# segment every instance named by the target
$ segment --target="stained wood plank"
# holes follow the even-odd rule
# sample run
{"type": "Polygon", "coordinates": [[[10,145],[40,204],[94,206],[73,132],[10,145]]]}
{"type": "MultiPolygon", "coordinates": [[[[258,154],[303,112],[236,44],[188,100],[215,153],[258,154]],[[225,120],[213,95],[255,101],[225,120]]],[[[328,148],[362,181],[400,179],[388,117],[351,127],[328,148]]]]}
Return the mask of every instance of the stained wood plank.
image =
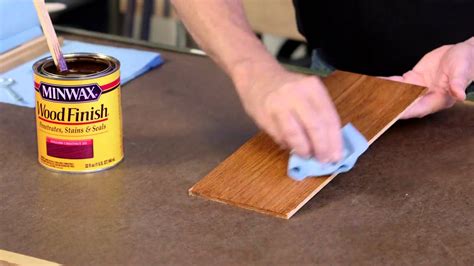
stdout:
{"type": "MultiPolygon", "coordinates": [[[[336,176],[335,175],[316,178],[310,178],[300,182],[294,181],[286,175],[289,153],[282,150],[265,133],[259,133],[240,148],[189,190],[189,194],[212,200],[287,219],[293,215],[309,200],[336,176]]],[[[420,96],[424,93],[425,88],[413,85],[395,82],[367,76],[337,71],[324,80],[341,118],[342,125],[351,123],[372,143],[398,119],[402,112],[420,96]]]]}

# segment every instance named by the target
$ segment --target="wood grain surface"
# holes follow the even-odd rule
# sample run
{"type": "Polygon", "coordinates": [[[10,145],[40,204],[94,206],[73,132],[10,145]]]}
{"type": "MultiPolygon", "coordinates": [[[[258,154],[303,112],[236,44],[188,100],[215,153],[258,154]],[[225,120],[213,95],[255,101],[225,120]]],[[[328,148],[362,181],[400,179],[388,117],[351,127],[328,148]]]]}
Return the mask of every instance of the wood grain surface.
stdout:
{"type": "MultiPolygon", "coordinates": [[[[288,219],[293,215],[310,199],[335,177],[335,175],[315,178],[310,178],[300,182],[291,180],[287,175],[288,152],[281,150],[265,133],[259,133],[240,148],[189,190],[189,194],[283,218],[288,219]]],[[[424,93],[425,88],[413,85],[395,82],[367,76],[338,71],[323,80],[332,98],[335,103],[343,125],[350,122],[362,133],[371,144],[398,119],[402,112],[420,96],[424,93]]]]}

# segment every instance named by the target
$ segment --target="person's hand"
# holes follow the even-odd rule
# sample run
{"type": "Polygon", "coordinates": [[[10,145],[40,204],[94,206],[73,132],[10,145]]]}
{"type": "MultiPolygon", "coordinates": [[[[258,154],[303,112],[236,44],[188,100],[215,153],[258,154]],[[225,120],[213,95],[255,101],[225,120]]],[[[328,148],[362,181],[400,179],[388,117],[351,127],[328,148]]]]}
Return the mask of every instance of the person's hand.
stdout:
{"type": "Polygon", "coordinates": [[[339,161],[342,156],[342,141],[340,120],[334,105],[321,80],[314,76],[307,76],[286,71],[278,65],[268,65],[263,67],[246,67],[233,79],[238,91],[245,109],[261,129],[265,130],[282,148],[289,148],[299,155],[305,157],[314,156],[322,162],[330,162],[339,161]]]}
{"type": "Polygon", "coordinates": [[[428,92],[414,104],[402,115],[402,119],[406,119],[416,117],[423,117],[427,115],[452,106],[457,101],[463,101],[466,97],[466,89],[474,78],[474,37],[466,41],[453,45],[443,46],[425,55],[414,68],[414,69],[404,74],[403,77],[390,77],[395,80],[427,87],[429,88],[428,92]]]}

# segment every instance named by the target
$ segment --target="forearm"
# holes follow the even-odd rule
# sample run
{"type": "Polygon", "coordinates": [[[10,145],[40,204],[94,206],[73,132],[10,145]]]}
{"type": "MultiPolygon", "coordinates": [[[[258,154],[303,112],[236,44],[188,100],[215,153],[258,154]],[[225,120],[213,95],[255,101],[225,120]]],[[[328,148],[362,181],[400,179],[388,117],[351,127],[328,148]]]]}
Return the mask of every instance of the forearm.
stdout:
{"type": "Polygon", "coordinates": [[[241,0],[172,0],[178,13],[190,32],[201,47],[231,76],[246,112],[252,117],[259,127],[265,130],[277,143],[294,151],[298,154],[305,157],[312,155],[323,161],[337,161],[341,158],[342,146],[342,139],[340,131],[340,122],[335,108],[322,82],[314,76],[307,76],[286,71],[268,52],[252,31],[247,21],[241,0]]]}
{"type": "Polygon", "coordinates": [[[217,64],[221,66],[228,75],[237,83],[248,74],[257,72],[266,68],[280,68],[280,66],[256,37],[247,21],[241,0],[173,0],[173,3],[181,19],[193,37],[200,46],[217,64]]]}

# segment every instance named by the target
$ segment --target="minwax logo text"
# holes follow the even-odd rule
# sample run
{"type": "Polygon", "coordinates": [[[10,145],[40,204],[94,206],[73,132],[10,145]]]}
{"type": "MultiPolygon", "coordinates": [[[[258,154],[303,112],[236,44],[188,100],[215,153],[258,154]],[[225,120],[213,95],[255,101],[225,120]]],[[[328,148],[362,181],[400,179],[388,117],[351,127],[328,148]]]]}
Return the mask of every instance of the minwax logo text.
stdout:
{"type": "Polygon", "coordinates": [[[99,98],[102,93],[102,89],[96,84],[77,87],[70,86],[68,87],[64,87],[42,83],[40,85],[40,93],[42,97],[47,100],[62,102],[88,102],[95,101],[99,98]]]}

